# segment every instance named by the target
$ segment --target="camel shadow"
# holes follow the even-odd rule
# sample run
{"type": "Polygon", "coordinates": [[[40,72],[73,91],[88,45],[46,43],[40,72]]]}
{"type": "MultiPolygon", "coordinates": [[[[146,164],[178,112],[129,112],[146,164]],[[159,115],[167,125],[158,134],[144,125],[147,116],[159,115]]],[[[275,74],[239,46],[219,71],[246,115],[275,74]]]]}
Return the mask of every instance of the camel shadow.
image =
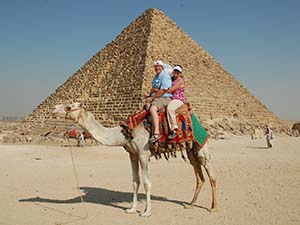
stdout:
{"type": "MultiPolygon", "coordinates": [[[[84,202],[103,205],[121,209],[124,210],[128,208],[120,205],[118,203],[131,203],[132,199],[132,193],[128,192],[123,192],[110,190],[102,188],[90,187],[79,187],[84,193],[83,198],[84,202]]],[[[70,199],[54,199],[42,198],[37,196],[37,197],[30,198],[24,199],[20,199],[19,202],[32,202],[43,203],[64,204],[70,204],[81,203],[81,199],[80,196],[75,197],[70,199]]],[[[158,201],[169,202],[183,206],[185,204],[187,204],[187,202],[176,200],[167,199],[167,198],[159,196],[151,195],[151,200],[158,201]]],[[[143,201],[146,197],[146,195],[141,193],[142,194],[138,194],[138,199],[143,201]]],[[[196,205],[194,206],[209,211],[209,209],[205,207],[196,205]]]]}
{"type": "Polygon", "coordinates": [[[245,148],[258,149],[265,149],[263,150],[270,149],[268,147],[264,147],[252,146],[248,146],[245,148]]]}

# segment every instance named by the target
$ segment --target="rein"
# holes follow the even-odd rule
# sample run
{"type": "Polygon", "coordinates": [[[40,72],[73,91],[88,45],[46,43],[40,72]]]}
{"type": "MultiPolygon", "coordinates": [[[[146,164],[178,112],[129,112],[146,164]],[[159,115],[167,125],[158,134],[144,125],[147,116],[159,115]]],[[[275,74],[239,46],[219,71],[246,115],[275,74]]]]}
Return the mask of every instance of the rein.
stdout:
{"type": "MultiPolygon", "coordinates": [[[[79,220],[84,220],[88,218],[88,212],[86,207],[84,203],[85,203],[83,196],[80,190],[79,180],[78,178],[78,174],[75,166],[75,162],[73,154],[72,147],[70,140],[69,138],[68,140],[69,150],[72,163],[72,167],[75,181],[76,187],[76,189],[80,198],[82,207],[84,210],[85,214],[86,215],[82,216],[73,215],[78,218],[76,219],[62,223],[59,223],[55,225],[60,225],[72,223],[79,220]]],[[[67,115],[70,111],[71,112],[77,111],[82,109],[80,108],[77,109],[66,111],[67,113],[65,119],[67,119],[67,115]]],[[[81,111],[80,110],[78,118],[78,121],[81,113],[81,111]]],[[[66,122],[66,126],[67,128],[67,124],[66,122]]]]}

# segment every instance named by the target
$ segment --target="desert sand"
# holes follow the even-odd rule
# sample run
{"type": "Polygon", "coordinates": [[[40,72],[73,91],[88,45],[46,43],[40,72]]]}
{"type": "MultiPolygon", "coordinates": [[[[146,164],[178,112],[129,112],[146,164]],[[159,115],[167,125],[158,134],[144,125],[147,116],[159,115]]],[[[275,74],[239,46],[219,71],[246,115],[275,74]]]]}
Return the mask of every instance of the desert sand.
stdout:
{"type": "MultiPolygon", "coordinates": [[[[195,186],[192,167],[181,159],[159,160],[151,159],[152,197],[152,216],[148,218],[142,218],[137,214],[125,214],[124,210],[130,206],[132,188],[130,163],[127,154],[122,148],[116,147],[94,146],[80,148],[72,147],[81,192],[84,196],[85,205],[81,204],[74,177],[69,147],[37,145],[0,145],[0,177],[1,181],[0,225],[32,225],[79,224],[97,225],[102,224],[120,224],[124,225],[145,224],[149,225],[154,224],[198,224],[265,224],[300,224],[300,138],[286,137],[277,137],[274,149],[265,149],[265,140],[251,140],[247,137],[235,137],[228,140],[209,141],[213,166],[217,177],[218,211],[213,213],[208,211],[211,203],[211,193],[208,178],[201,192],[195,208],[189,210],[183,208],[182,204],[191,200],[195,186]],[[79,220],[79,216],[85,216],[84,205],[87,210],[87,218],[79,220]]],[[[145,197],[143,188],[141,184],[138,208],[140,212],[144,209],[145,197]]]]}

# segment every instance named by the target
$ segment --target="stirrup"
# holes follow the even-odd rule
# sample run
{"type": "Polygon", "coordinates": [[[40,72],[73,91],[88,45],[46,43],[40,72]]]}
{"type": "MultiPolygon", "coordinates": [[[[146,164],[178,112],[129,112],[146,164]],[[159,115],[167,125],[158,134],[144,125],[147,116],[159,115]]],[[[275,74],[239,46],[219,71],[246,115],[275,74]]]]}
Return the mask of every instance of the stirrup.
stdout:
{"type": "Polygon", "coordinates": [[[153,134],[151,138],[148,140],[153,143],[160,139],[162,136],[159,134],[153,134]]]}

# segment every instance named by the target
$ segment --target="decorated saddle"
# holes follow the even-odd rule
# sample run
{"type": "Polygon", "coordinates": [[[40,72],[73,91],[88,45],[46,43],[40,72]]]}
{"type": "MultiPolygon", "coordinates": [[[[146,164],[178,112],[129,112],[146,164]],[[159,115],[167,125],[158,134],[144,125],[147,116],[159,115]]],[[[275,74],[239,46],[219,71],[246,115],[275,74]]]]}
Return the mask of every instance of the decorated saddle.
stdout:
{"type": "MultiPolygon", "coordinates": [[[[158,113],[159,119],[159,130],[162,137],[156,142],[150,144],[150,148],[151,152],[156,158],[163,154],[167,159],[170,155],[176,157],[176,151],[181,151],[181,154],[183,149],[194,149],[194,143],[200,147],[199,149],[205,145],[208,139],[208,134],[199,121],[195,115],[191,110],[189,103],[182,105],[182,106],[176,110],[176,119],[178,126],[177,134],[176,138],[169,140],[168,137],[170,132],[166,112],[166,108],[162,108],[158,113]]],[[[123,133],[128,138],[130,138],[130,131],[143,121],[145,128],[151,133],[152,126],[151,123],[151,116],[145,109],[133,115],[128,117],[127,121],[119,124],[125,129],[123,133]]],[[[184,158],[183,153],[182,156],[184,158]]]]}

